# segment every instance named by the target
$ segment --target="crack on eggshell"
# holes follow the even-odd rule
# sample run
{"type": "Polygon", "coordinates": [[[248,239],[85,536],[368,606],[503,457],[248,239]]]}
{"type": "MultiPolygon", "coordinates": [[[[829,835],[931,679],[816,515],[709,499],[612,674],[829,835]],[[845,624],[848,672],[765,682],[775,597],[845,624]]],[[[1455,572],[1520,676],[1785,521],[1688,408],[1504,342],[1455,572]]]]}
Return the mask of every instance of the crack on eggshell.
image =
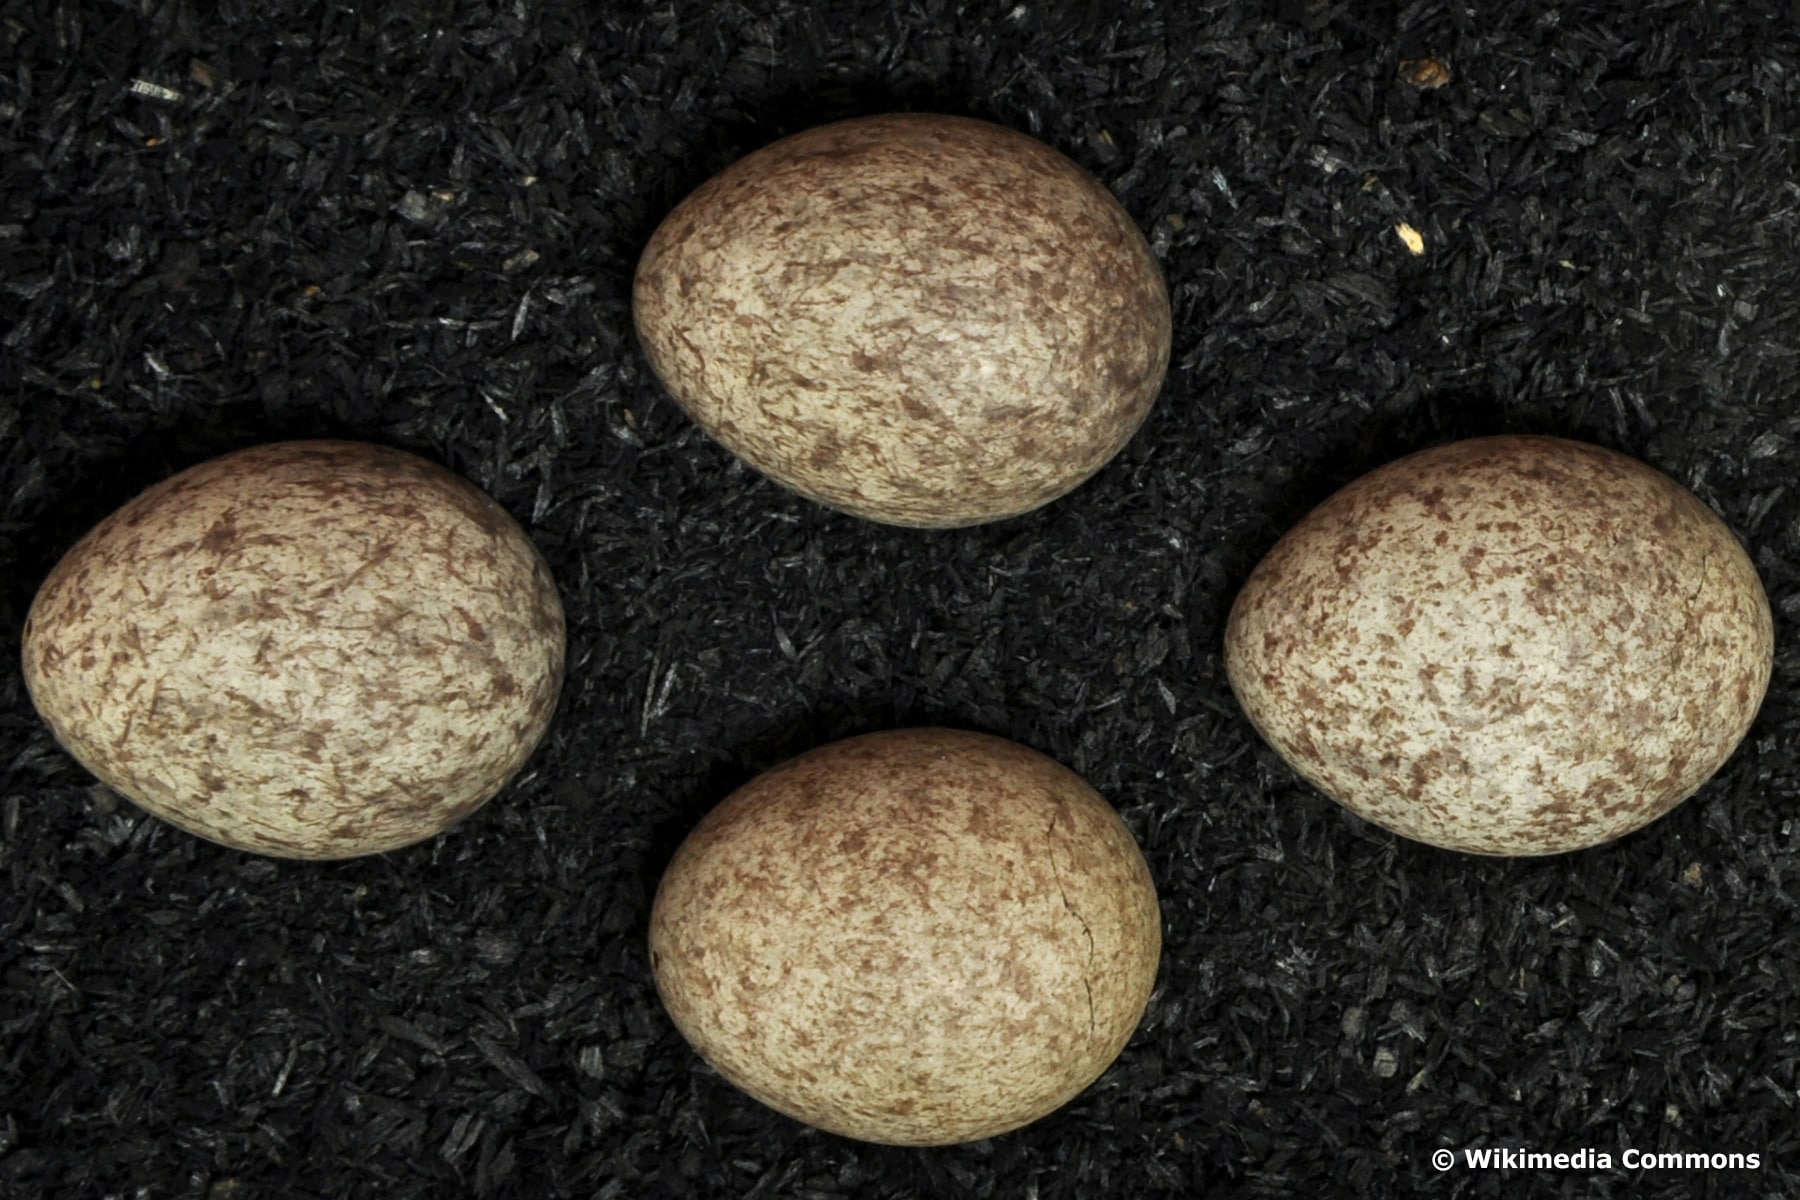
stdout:
{"type": "Polygon", "coordinates": [[[1056,862],[1056,846],[1053,835],[1064,806],[1060,799],[1045,834],[1052,878],[1057,888],[1063,907],[1080,925],[1088,946],[1088,959],[1083,971],[1082,978],[1087,1004],[1090,1036],[1096,1035],[1098,1027],[1092,985],[1092,978],[1096,948],[1091,926],[1070,901],[1056,862]]]}
{"type": "Polygon", "coordinates": [[[1709,547],[1704,554],[1696,583],[1686,598],[1684,605],[1684,616],[1687,623],[1691,623],[1694,617],[1693,606],[1706,590],[1716,553],[1709,547]]]}

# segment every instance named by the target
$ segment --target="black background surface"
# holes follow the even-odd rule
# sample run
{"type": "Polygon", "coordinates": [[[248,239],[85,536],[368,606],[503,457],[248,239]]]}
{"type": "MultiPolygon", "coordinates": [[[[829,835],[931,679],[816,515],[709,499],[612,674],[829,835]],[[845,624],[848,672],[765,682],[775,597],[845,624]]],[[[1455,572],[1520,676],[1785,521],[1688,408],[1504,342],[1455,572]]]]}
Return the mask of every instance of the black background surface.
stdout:
{"type": "Polygon", "coordinates": [[[82,531],[145,485],[221,451],[286,436],[350,436],[411,448],[464,473],[524,522],[557,574],[570,618],[571,673],[552,733],[516,784],[448,836],[373,860],[303,865],[238,854],[174,831],[97,788],[37,722],[10,653],[0,680],[0,1196],[69,1197],[801,1196],[1792,1195],[1800,1190],[1800,937],[1795,931],[1800,472],[1800,24],[1783,8],[1708,4],[1170,4],[728,3],[45,3],[0,5],[0,641],[15,646],[35,586],[82,531]],[[1776,608],[1776,675],[1759,723],[1721,775],[1668,818],[1611,846],[1548,860],[1487,861],[1395,840],[1301,785],[1238,715],[1218,655],[1233,590],[1282,530],[1338,485],[1407,449],[1502,429],[1582,437],[1645,459],[1694,489],[1746,540],[1776,608]],[[828,512],[764,482],[695,430],[650,378],[630,328],[629,276],[654,223],[707,175],[774,137],[830,118],[901,108],[971,113],[1038,135],[1100,176],[1143,226],[1170,280],[1177,326],[1169,383],[1141,434],[1090,484],[1033,515],[955,533],[892,530],[828,512]],[[1028,743],[1079,770],[1122,811],[1152,863],[1166,918],[1165,962],[1144,1025],[1115,1068],[1071,1106],[1021,1133],[922,1152],[865,1146],[806,1129],[743,1098],[688,1051],[655,1000],[642,940],[657,875],[688,828],[735,785],[793,753],[850,732],[939,721],[1028,743]],[[1614,1171],[1436,1172],[1431,1151],[1476,1146],[1612,1153],[1614,1171]],[[1636,1175],[1615,1166],[1623,1149],[1759,1152],[1759,1172],[1636,1175]],[[1417,89],[1399,65],[1429,55],[1450,67],[1447,86],[1417,89]],[[1416,258],[1394,232],[1404,220],[1426,239],[1416,258]]]}

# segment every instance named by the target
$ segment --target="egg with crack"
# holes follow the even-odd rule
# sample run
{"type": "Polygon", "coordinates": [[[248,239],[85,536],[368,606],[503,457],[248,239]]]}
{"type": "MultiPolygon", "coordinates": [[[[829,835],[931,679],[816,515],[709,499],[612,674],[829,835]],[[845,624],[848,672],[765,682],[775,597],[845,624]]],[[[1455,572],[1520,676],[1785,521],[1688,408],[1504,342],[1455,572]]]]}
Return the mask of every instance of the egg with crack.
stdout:
{"type": "Polygon", "coordinates": [[[850,1137],[887,1144],[937,1145],[989,1137],[1024,1125],[1064,1105],[1094,1081],[1122,1051],[1146,1008],[1161,951],[1159,909],[1147,863],[1122,819],[1081,777],[1036,751],[993,736],[939,729],[911,729],[860,736],[824,746],[760,775],[719,804],[686,838],[663,876],[650,917],[650,950],[655,982],[676,1026],[719,1073],[762,1102],[803,1122],[850,1137]]]}

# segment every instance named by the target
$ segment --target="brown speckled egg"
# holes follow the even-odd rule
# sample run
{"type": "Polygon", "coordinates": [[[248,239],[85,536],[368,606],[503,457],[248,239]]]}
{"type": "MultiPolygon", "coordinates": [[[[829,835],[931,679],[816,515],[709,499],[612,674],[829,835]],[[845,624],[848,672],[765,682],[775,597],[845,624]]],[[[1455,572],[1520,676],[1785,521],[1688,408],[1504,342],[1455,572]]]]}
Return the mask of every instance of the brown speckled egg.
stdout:
{"type": "Polygon", "coordinates": [[[519,769],[545,731],[557,700],[564,660],[564,614],[547,568],[521,529],[495,502],[453,474],[418,457],[374,445],[321,441],[268,444],[205,462],[144,491],[89,532],[57,565],[34,600],[24,633],[24,672],[32,698],[62,746],[109,787],[177,826],[225,845],[282,857],[331,859],[384,851],[430,837],[482,805],[519,769]]]}
{"type": "Polygon", "coordinates": [[[1163,380],[1170,352],[1171,306],[1159,268],[1131,217],[1103,186],[1060,153],[1027,136],[983,121],[912,113],[847,120],[785,138],[742,159],[685,199],[656,230],[637,269],[633,315],[655,373],[697,423],[755,469],[823,504],[876,521],[923,528],[970,525],[1023,513],[1069,492],[1113,458],[1143,421],[1163,380]]]}
{"type": "Polygon", "coordinates": [[[1751,561],[1724,523],[1688,490],[1643,463],[1595,446],[1547,437],[1507,436],[1459,442],[1413,454],[1366,475],[1328,499],[1293,528],[1255,569],[1235,603],[1225,639],[1230,684],[1255,726],[1299,773],[1354,812],[1399,834],[1446,848],[1495,855],[1546,855],[1600,844],[1648,824],[1694,792],[1724,763],[1751,726],[1771,677],[1773,630],[1768,602],[1751,561]]]}
{"type": "Polygon", "coordinates": [[[865,735],[825,746],[765,773],[734,793],[697,825],[669,866],[656,897],[649,930],[652,965],[660,992],[680,1032],[729,1080],[773,1108],[817,1127],[864,1140],[901,1145],[951,1144],[1003,1133],[1053,1111],[1092,1083],[1120,1053],[1143,1014],[1160,958],[1160,912],[1147,864],[1120,817],[1079,776],[1033,750],[990,736],[936,728],[865,735]]]}

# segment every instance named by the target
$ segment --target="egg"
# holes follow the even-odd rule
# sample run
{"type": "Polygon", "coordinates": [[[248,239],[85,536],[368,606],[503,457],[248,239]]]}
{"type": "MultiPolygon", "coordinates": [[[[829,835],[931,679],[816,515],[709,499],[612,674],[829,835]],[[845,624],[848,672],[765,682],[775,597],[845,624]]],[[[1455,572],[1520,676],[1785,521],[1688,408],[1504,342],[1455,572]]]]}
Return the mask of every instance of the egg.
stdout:
{"type": "Polygon", "coordinates": [[[23,633],[23,674],[37,709],[68,753],[108,786],[173,825],[228,846],[280,857],[334,859],[393,849],[435,835],[486,802],[518,771],[545,731],[557,700],[564,663],[564,617],[549,570],[523,531],[496,502],[441,467],[397,450],[352,442],[312,441],[261,445],[202,463],[142,492],[94,528],[57,564],[36,595],[23,633]]]}
{"type": "Polygon", "coordinates": [[[1038,752],[992,736],[939,729],[907,729],[828,744],[761,775],[728,797],[692,831],[665,872],[652,909],[649,944],[656,985],[678,1029],[723,1076],[762,1102],[805,1123],[853,1138],[902,1146],[947,1144],[988,1137],[1022,1126],[1060,1107],[1093,1082],[1122,1051],[1146,1008],[1160,954],[1160,917],[1151,875],[1135,840],[1114,810],[1077,775],[1038,752]]]}
{"type": "Polygon", "coordinates": [[[1508,436],[1460,441],[1401,458],[1355,481],[1317,507],[1279,541],[1242,587],[1228,619],[1224,657],[1231,686],[1256,729],[1301,775],[1350,810],[1391,831],[1445,848],[1489,855],[1544,855],[1594,846],[1643,827],[1692,794],[1725,762],[1750,728],[1771,678],[1773,633],[1769,604],[1751,561],[1725,524],[1692,493],[1647,465],[1597,446],[1550,437],[1508,436]]]}
{"type": "Polygon", "coordinates": [[[643,252],[634,284],[634,318],[653,371],[696,423],[753,468],[819,503],[875,521],[914,527],[965,526],[1020,514],[1063,496],[1111,460],[1144,421],[1166,373],[1171,341],[1171,307],[1161,272],[1132,218],[1103,186],[1066,157],[1031,137],[987,122],[943,115],[903,114],[852,119],[807,130],[752,153],[703,185],[667,215],[643,252]]]}

